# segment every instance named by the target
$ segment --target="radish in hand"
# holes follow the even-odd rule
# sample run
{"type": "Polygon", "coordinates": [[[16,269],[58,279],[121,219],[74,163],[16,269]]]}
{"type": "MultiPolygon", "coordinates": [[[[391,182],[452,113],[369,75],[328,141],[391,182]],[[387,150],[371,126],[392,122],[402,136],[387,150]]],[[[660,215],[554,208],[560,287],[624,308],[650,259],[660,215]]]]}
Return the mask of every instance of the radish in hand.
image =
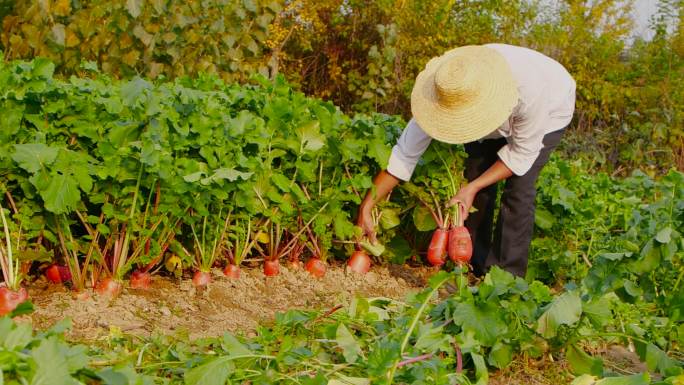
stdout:
{"type": "Polygon", "coordinates": [[[445,262],[445,258],[447,250],[448,234],[446,229],[439,228],[434,231],[428,250],[427,255],[428,262],[433,266],[442,266],[445,262]]]}
{"type": "Polygon", "coordinates": [[[448,244],[448,255],[452,261],[460,265],[469,263],[473,252],[473,248],[471,238],[467,228],[463,224],[461,212],[461,206],[459,202],[455,211],[456,218],[454,222],[455,224],[449,229],[448,244]]]}

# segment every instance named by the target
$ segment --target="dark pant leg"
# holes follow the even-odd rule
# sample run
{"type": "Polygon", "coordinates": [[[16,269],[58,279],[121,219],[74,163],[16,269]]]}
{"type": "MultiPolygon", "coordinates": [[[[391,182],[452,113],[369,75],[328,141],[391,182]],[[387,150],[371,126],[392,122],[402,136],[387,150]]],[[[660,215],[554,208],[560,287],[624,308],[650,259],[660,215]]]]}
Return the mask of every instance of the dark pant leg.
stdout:
{"type": "MultiPolygon", "coordinates": [[[[483,275],[485,271],[485,263],[490,252],[492,241],[492,228],[498,188],[496,183],[484,189],[480,190],[474,199],[473,206],[477,211],[469,215],[465,223],[471,235],[473,243],[473,256],[471,262],[475,274],[483,275]]],[[[465,149],[468,155],[465,164],[464,176],[470,182],[478,177],[493,165],[498,158],[497,153],[500,148],[506,144],[505,138],[490,140],[485,140],[481,142],[474,142],[465,144],[465,149]]]]}
{"type": "Polygon", "coordinates": [[[550,153],[558,146],[564,130],[560,130],[546,135],[543,140],[544,146],[530,170],[522,176],[513,176],[507,179],[501,199],[501,204],[499,216],[494,234],[493,246],[488,254],[485,265],[487,271],[494,264],[517,276],[524,277],[527,270],[529,247],[532,239],[535,215],[536,181],[541,170],[548,161],[550,153]]]}

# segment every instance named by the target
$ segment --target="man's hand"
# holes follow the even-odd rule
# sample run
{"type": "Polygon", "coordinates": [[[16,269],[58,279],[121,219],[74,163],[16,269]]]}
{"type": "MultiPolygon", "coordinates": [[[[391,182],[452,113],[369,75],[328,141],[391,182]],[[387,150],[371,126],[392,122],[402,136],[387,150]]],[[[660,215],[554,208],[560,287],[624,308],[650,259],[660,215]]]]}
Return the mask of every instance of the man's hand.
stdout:
{"type": "Polygon", "coordinates": [[[375,225],[372,216],[372,210],[364,205],[361,205],[358,212],[357,225],[362,229],[365,236],[367,236],[371,243],[377,243],[377,240],[375,232],[375,225]]]}
{"type": "Polygon", "coordinates": [[[364,233],[373,244],[377,243],[377,240],[375,232],[375,225],[372,214],[373,208],[377,202],[387,196],[388,193],[399,183],[399,179],[383,170],[376,175],[373,181],[373,188],[368,191],[359,208],[357,221],[357,225],[362,229],[364,233]]]}
{"type": "Polygon", "coordinates": [[[455,205],[459,203],[459,207],[462,220],[465,221],[467,218],[475,197],[479,190],[472,184],[468,184],[459,190],[460,191],[449,201],[447,206],[451,206],[455,205]]]}
{"type": "Polygon", "coordinates": [[[475,197],[480,190],[509,177],[513,175],[512,171],[500,160],[497,160],[494,164],[481,175],[461,189],[449,202],[447,206],[452,206],[460,202],[461,204],[461,217],[464,222],[467,218],[475,197]]]}

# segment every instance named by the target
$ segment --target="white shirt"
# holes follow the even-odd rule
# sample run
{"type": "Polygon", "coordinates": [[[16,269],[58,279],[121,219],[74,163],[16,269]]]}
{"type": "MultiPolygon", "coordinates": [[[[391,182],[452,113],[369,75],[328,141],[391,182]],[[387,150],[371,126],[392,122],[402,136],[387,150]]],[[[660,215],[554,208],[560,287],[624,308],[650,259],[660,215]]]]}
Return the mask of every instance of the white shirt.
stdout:
{"type": "MultiPolygon", "coordinates": [[[[570,123],[574,112],[576,83],[572,77],[563,66],[554,60],[536,51],[526,48],[502,44],[487,44],[486,46],[499,52],[507,61],[518,84],[519,100],[508,120],[493,132],[481,139],[506,138],[507,142],[498,152],[498,158],[517,176],[523,175],[530,169],[543,147],[543,135],[562,129],[570,123]]],[[[422,155],[427,149],[432,139],[418,125],[415,119],[411,119],[393,148],[386,171],[405,182],[410,179],[417,163],[422,155]]]]}

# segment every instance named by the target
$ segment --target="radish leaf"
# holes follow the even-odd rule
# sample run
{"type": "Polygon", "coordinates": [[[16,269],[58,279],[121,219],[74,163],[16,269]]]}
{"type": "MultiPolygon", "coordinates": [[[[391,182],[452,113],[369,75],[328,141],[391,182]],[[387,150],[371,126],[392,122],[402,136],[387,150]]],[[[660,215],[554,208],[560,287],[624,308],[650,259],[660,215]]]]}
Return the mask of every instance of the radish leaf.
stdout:
{"type": "Polygon", "coordinates": [[[362,351],[358,343],[353,336],[349,331],[345,325],[341,323],[337,328],[336,337],[336,341],[338,345],[342,350],[343,355],[347,363],[354,363],[362,353],[362,351]]]}

